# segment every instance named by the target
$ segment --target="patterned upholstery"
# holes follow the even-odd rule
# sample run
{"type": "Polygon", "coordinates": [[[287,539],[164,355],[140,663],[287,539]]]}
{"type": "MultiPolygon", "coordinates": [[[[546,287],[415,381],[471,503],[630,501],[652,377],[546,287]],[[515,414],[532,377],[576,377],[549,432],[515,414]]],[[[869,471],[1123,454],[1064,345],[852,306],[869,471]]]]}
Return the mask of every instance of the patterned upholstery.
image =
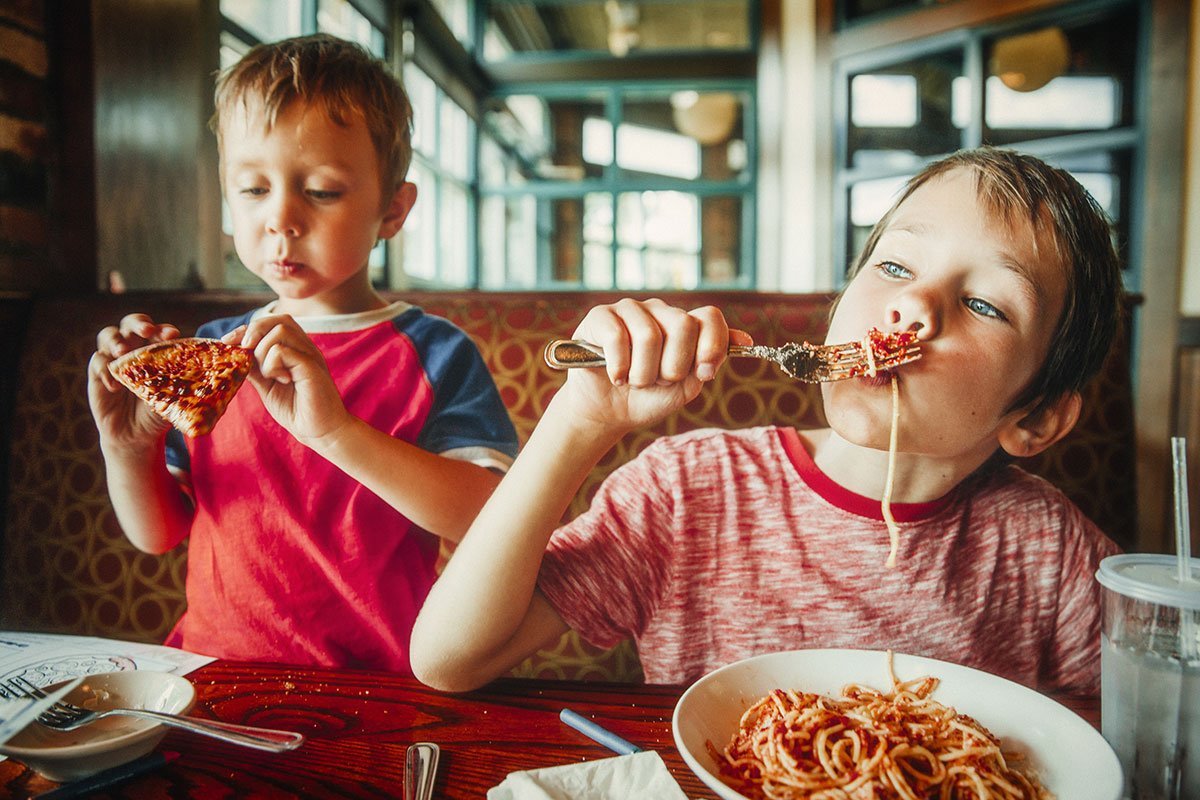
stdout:
{"type": "MultiPolygon", "coordinates": [[[[85,634],[154,642],[162,640],[184,606],[185,547],[161,557],[140,553],[125,541],[108,503],[97,437],[86,403],[85,372],[97,331],[128,313],[140,310],[189,332],[203,321],[244,311],[262,302],[263,296],[200,294],[42,297],[32,302],[15,389],[8,470],[9,492],[4,515],[0,627],[85,634]]],[[[587,308],[615,297],[595,294],[489,294],[464,292],[411,294],[405,298],[460,325],[480,346],[523,443],[563,378],[545,366],[540,355],[547,339],[568,336],[587,308]]],[[[1056,482],[1121,545],[1130,546],[1134,532],[1133,436],[1127,349],[1117,348],[1102,378],[1087,393],[1084,418],[1067,440],[1026,466],[1056,482]]],[[[797,384],[763,361],[732,361],[694,403],[651,429],[631,433],[594,469],[570,508],[571,517],[584,509],[603,478],[658,436],[709,426],[742,427],[778,422],[805,428],[823,424],[817,387],[797,384]]],[[[710,303],[721,307],[732,323],[765,344],[822,337],[830,296],[689,293],[659,296],[690,308],[710,303]]],[[[559,644],[518,666],[516,675],[634,681],[642,676],[630,642],[602,654],[569,633],[559,644]]]]}

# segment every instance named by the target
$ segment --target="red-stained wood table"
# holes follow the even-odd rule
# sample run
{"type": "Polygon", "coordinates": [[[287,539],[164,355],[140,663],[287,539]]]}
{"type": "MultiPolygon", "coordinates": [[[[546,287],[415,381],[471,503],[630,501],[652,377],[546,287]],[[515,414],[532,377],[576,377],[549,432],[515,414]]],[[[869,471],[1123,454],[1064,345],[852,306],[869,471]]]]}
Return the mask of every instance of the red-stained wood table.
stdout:
{"type": "MultiPolygon", "coordinates": [[[[640,747],[658,751],[688,797],[714,797],[688,769],[674,746],[670,715],[684,687],[503,679],[472,693],[453,695],[429,690],[413,678],[378,672],[318,669],[217,660],[188,676],[199,692],[193,716],[299,731],[308,739],[298,750],[282,754],[265,753],[174,730],[168,734],[160,748],[180,752],[181,758],[161,770],[135,779],[99,796],[116,798],[257,797],[299,798],[401,797],[405,751],[412,742],[431,741],[442,747],[434,797],[445,798],[482,798],[510,772],[609,757],[614,754],[559,721],[558,713],[569,707],[640,747]]],[[[0,796],[26,798],[56,786],[13,760],[0,763],[0,796]]],[[[1098,726],[1098,705],[1063,702],[1098,726]]]]}

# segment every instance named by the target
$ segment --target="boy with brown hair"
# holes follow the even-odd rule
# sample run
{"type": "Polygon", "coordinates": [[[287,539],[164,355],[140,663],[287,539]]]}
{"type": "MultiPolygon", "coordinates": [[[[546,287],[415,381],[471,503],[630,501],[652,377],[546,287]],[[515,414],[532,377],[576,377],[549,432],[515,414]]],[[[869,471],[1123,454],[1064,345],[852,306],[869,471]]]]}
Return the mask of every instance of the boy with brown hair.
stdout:
{"type": "Polygon", "coordinates": [[[827,342],[857,341],[871,328],[917,333],[923,357],[895,372],[822,385],[828,429],[801,432],[788,427],[701,431],[660,439],[605,481],[587,512],[555,532],[555,525],[586,473],[623,434],[671,413],[695,397],[723,362],[729,343],[749,343],[712,306],[686,312],[653,300],[593,308],[573,335],[604,347],[607,370],[572,370],[515,464],[479,515],[427,599],[412,633],[413,666],[418,677],[433,686],[457,691],[484,684],[571,627],[598,646],[634,637],[648,682],[681,684],[735,660],[766,652],[809,647],[888,649],[967,664],[1041,689],[1098,694],[1099,606],[1093,571],[1116,547],[1055,488],[994,457],[1036,455],[1066,434],[1078,419],[1081,386],[1101,364],[1118,319],[1120,276],[1104,216],[1072,177],[1028,156],[987,148],[958,153],[923,170],[876,227],[831,317],[827,342]],[[890,509],[899,526],[898,560],[891,569],[883,512],[894,382],[901,397],[897,465],[890,509]]]}
{"type": "Polygon", "coordinates": [[[257,46],[218,78],[213,125],[218,137],[222,185],[233,222],[235,247],[244,265],[271,288],[279,299],[243,316],[209,322],[197,333],[252,348],[255,364],[249,380],[257,391],[240,390],[211,434],[185,441],[109,375],[108,363],[138,345],[178,337],[179,330],[135,313],[101,332],[89,368],[89,399],[100,434],[112,503],[125,533],[138,548],[161,554],[188,538],[187,610],[166,643],[219,657],[409,671],[408,630],[435,576],[438,538],[459,539],[515,454],[516,434],[477,348],[461,330],[404,302],[387,303],[371,286],[367,259],[376,242],[397,234],[416,198],[416,187],[404,180],[411,156],[409,102],[400,84],[360,46],[319,34],[257,46]]]}

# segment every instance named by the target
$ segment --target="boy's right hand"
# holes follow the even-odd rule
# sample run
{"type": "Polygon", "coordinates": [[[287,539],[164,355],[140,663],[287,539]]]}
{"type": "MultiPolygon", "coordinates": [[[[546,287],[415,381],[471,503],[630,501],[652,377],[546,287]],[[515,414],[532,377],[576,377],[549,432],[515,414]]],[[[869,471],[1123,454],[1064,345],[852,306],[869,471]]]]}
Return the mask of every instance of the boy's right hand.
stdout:
{"type": "Polygon", "coordinates": [[[729,343],[752,344],[749,334],[729,327],[721,311],[710,305],[687,312],[656,299],[641,301],[626,299],[591,309],[572,336],[603,347],[606,369],[572,369],[559,395],[577,421],[620,432],[655,423],[696,397],[704,383],[712,379],[726,358],[729,343]]]}
{"type": "Polygon", "coordinates": [[[147,344],[178,338],[181,332],[173,325],[156,323],[146,314],[133,314],[123,317],[118,326],[105,327],[97,336],[97,348],[88,364],[88,388],[89,404],[103,443],[130,446],[147,446],[157,442],[170,426],[141,400],[115,379],[109,371],[109,364],[118,357],[147,344]]]}

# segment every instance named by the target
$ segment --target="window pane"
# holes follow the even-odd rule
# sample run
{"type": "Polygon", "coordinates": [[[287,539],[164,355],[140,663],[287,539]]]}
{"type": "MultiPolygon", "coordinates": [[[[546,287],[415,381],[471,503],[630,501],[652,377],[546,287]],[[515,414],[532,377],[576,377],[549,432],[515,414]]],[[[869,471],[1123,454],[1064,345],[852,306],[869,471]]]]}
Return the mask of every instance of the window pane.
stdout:
{"type": "Polygon", "coordinates": [[[910,176],[906,176],[860,181],[852,185],[849,190],[848,206],[850,213],[850,225],[847,255],[851,263],[857,259],[869,236],[871,230],[898,198],[910,176]]]}
{"type": "Polygon", "coordinates": [[[414,159],[410,171],[410,180],[418,186],[418,199],[406,219],[401,232],[403,248],[403,266],[406,274],[417,279],[433,280],[437,274],[436,238],[437,234],[437,183],[433,172],[419,160],[414,159]]]}
{"type": "Polygon", "coordinates": [[[468,195],[465,188],[450,181],[442,181],[439,199],[438,220],[440,246],[438,254],[438,277],[440,281],[459,286],[467,285],[469,278],[469,237],[465,234],[468,229],[468,195]]]}
{"type": "Polygon", "coordinates": [[[410,63],[405,65],[403,76],[405,88],[413,109],[413,122],[412,145],[414,152],[419,152],[432,159],[436,156],[437,128],[437,86],[417,65],[410,63]]]}
{"type": "Polygon", "coordinates": [[[625,172],[664,175],[688,179],[727,180],[738,179],[747,168],[743,124],[748,97],[741,93],[684,90],[655,96],[640,94],[627,98],[623,104],[623,120],[617,135],[618,166],[625,172]]]}
{"type": "Polygon", "coordinates": [[[301,34],[301,0],[220,0],[220,13],[263,42],[270,42],[301,34]]]}
{"type": "MultiPolygon", "coordinates": [[[[924,157],[952,152],[962,146],[961,118],[955,119],[955,81],[964,75],[964,56],[961,47],[850,76],[850,117],[848,127],[848,166],[872,168],[914,164],[924,157]]],[[[962,106],[962,85],[960,81],[957,102],[962,106]]]]}
{"type": "Polygon", "coordinates": [[[536,203],[533,197],[507,198],[492,196],[481,200],[480,221],[480,255],[481,285],[485,288],[527,288],[537,285],[537,266],[536,203]]]}
{"type": "Polygon", "coordinates": [[[440,132],[438,138],[438,162],[442,169],[462,180],[469,180],[470,121],[466,112],[449,98],[442,96],[440,104],[440,132]]]}
{"type": "Polygon", "coordinates": [[[985,100],[985,136],[989,142],[1000,144],[1090,130],[1103,130],[1132,124],[1133,81],[1138,35],[1138,10],[1132,6],[1084,25],[1043,27],[998,37],[987,41],[989,75],[985,100]]]}
{"type": "Polygon", "coordinates": [[[490,0],[486,5],[485,39],[484,58],[497,61],[510,53],[561,53],[582,52],[611,54],[620,57],[632,53],[671,50],[726,51],[747,50],[750,46],[750,13],[754,3],[749,0],[620,0],[490,0]]]}
{"type": "Polygon", "coordinates": [[[700,272],[700,198],[691,194],[669,191],[624,192],[619,196],[617,232],[620,251],[618,274],[618,289],[645,288],[649,289],[694,288],[698,283],[700,272]],[[632,274],[640,257],[642,276],[637,278],[632,274]]]}
{"type": "MultiPolygon", "coordinates": [[[[594,150],[604,146],[603,134],[597,134],[596,121],[605,125],[604,94],[596,92],[579,97],[549,99],[533,95],[521,95],[493,98],[487,103],[485,118],[488,129],[511,159],[508,165],[511,169],[508,179],[528,180],[579,181],[589,177],[600,177],[603,172],[602,161],[598,162],[594,150]],[[585,148],[590,148],[590,161],[585,155],[585,148]]],[[[607,152],[611,161],[611,133],[607,152]]]]}
{"type": "Polygon", "coordinates": [[[317,25],[319,30],[362,45],[375,56],[381,58],[385,55],[385,40],[382,32],[346,0],[318,0],[317,25]]]}

